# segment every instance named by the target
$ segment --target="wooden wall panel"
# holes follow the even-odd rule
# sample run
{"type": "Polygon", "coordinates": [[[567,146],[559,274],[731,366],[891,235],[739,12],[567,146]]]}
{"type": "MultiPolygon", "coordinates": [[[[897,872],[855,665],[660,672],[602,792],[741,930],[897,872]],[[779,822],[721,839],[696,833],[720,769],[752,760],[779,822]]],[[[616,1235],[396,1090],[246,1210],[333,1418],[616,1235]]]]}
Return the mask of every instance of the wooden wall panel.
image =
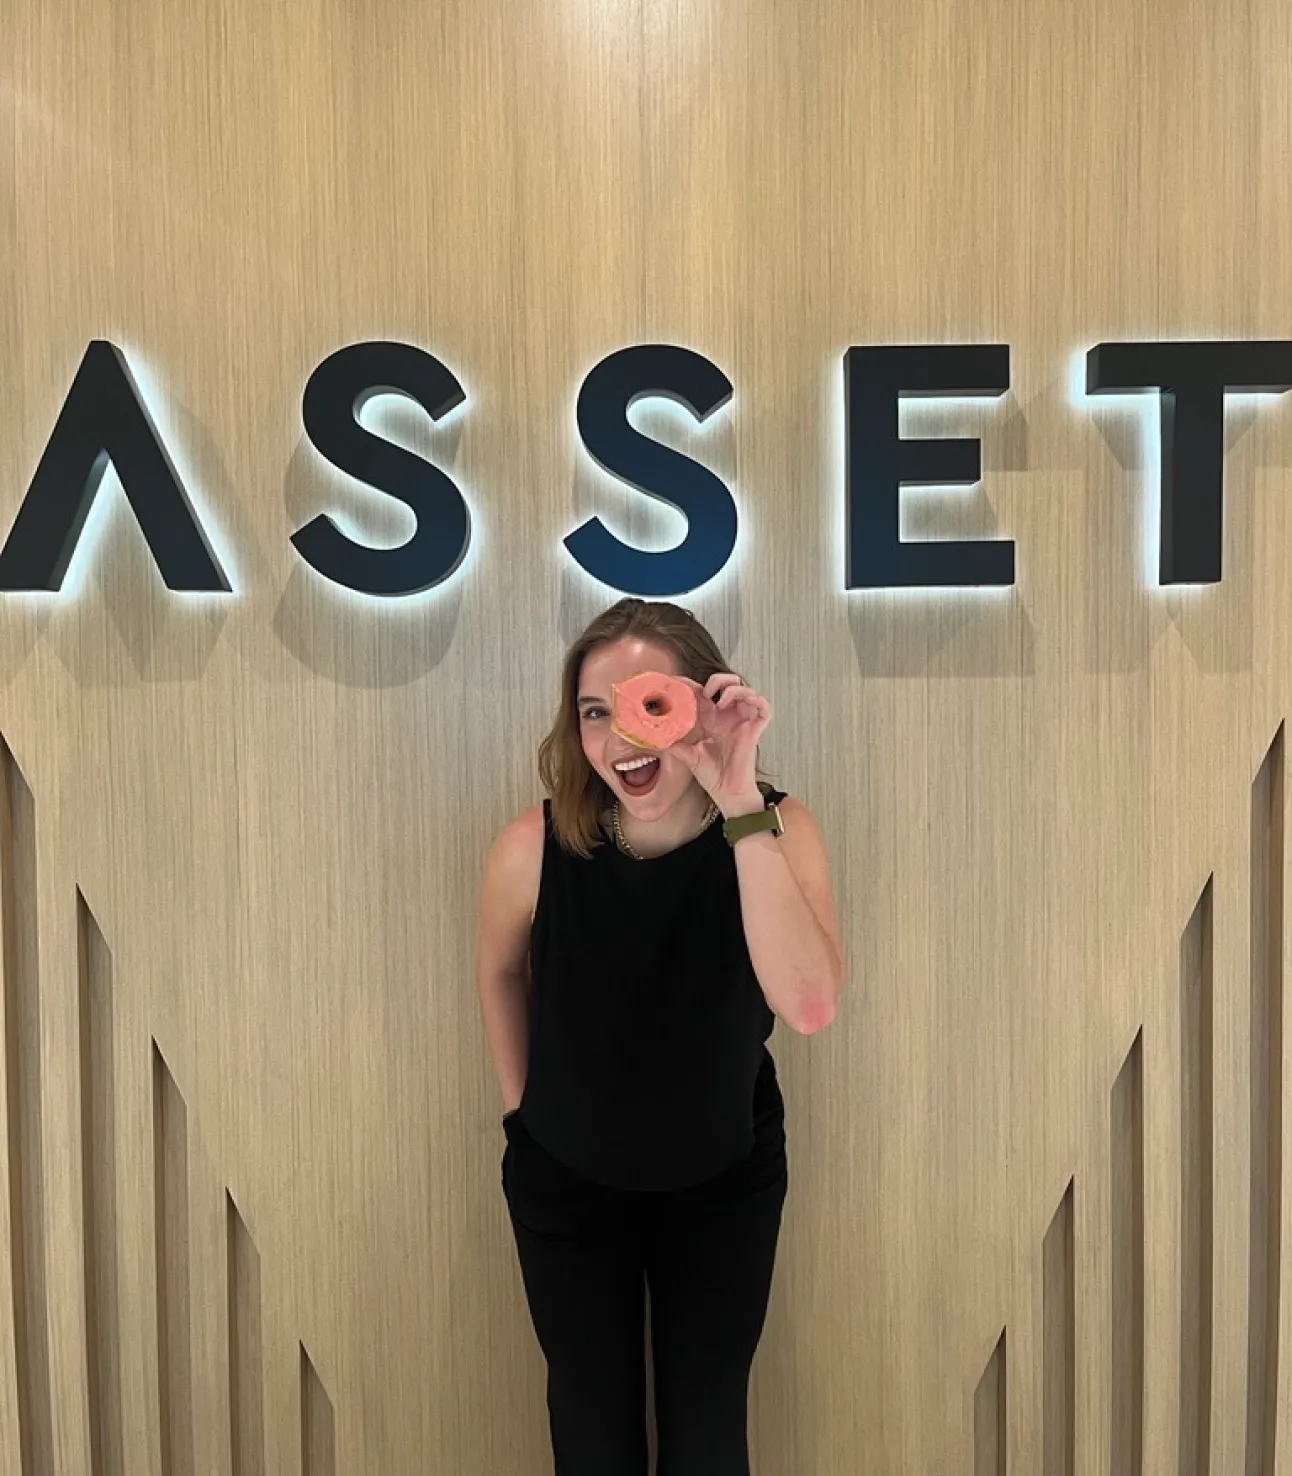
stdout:
{"type": "Polygon", "coordinates": [[[1289,7],[945,0],[924,4],[581,0],[400,3],[52,0],[11,7],[0,71],[0,528],[10,524],[89,340],[123,349],[236,590],[226,597],[167,592],[109,474],[62,596],[0,596],[4,977],[0,995],[0,1470],[90,1476],[431,1471],[530,1476],[547,1469],[541,1375],[498,1187],[499,1113],[471,984],[475,882],[489,837],[538,791],[534,764],[564,643],[614,594],[579,571],[560,539],[594,512],[641,546],[667,547],[681,520],[611,484],[576,446],[574,396],[589,367],[617,346],[662,339],[708,354],[736,385],[731,405],[702,429],[645,408],[641,422],[724,477],[741,508],[737,559],[689,602],[777,707],[766,758],[821,819],[833,862],[852,975],[841,1020],[815,1040],[776,1036],[790,1111],[794,1187],[752,1409],[757,1469],[769,1476],[1113,1470],[1287,1476],[1292,1372],[1282,782],[1282,728],[1292,707],[1292,409],[1280,397],[1232,403],[1227,419],[1225,580],[1205,590],[1154,587],[1154,405],[1085,397],[1079,355],[1100,339],[1291,336],[1289,7]],[[1009,591],[843,592],[842,354],[851,343],[1008,342],[1012,387],[999,405],[908,406],[904,434],[981,436],[985,478],[971,494],[906,493],[905,536],[1015,539],[1019,582],[1009,591]],[[303,436],[299,398],[312,367],[345,342],[379,336],[419,344],[460,376],[468,403],[441,425],[381,403],[374,420],[452,474],[472,507],[472,551],[446,587],[404,602],[363,601],[330,587],[296,557],[290,532],[328,510],[377,543],[407,534],[391,505],[326,468],[303,436]]]}

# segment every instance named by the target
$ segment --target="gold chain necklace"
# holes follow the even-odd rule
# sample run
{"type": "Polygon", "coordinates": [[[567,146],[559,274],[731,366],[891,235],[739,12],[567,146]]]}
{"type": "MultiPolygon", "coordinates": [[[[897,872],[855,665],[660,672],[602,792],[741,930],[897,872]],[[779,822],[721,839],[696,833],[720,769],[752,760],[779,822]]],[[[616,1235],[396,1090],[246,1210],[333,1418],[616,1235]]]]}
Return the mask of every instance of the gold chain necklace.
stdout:
{"type": "MultiPolygon", "coordinates": [[[[645,859],[628,844],[622,832],[620,821],[620,808],[617,796],[612,807],[612,827],[616,843],[621,850],[632,859],[640,861],[645,859]]],[[[710,800],[701,826],[697,836],[707,830],[720,813],[714,802],[710,800]]]]}

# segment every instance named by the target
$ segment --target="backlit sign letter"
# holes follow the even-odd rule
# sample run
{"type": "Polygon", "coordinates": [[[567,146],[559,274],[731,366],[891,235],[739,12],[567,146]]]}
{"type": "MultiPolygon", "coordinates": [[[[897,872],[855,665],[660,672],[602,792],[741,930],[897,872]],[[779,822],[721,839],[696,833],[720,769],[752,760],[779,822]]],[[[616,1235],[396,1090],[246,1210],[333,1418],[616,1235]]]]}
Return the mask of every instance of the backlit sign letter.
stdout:
{"type": "Polygon", "coordinates": [[[900,493],[903,486],[973,485],[981,478],[980,443],[974,439],[903,439],[899,434],[898,406],[900,397],[1002,396],[1010,385],[1008,345],[932,345],[924,346],[853,346],[844,357],[846,423],[845,430],[846,565],[845,584],[848,589],[946,586],[1011,585],[1015,582],[1013,541],[903,541],[900,537],[900,493]]]}
{"type": "Polygon", "coordinates": [[[136,386],[122,352],[110,342],[98,340],[89,343],[0,557],[0,591],[59,591],[106,470],[111,463],[167,588],[177,591],[229,591],[229,585],[136,386]]]}
{"type": "Polygon", "coordinates": [[[1292,341],[1172,342],[1099,343],[1087,354],[1087,394],[1157,391],[1161,418],[1161,536],[1158,576],[1162,585],[1215,583],[1221,580],[1223,529],[1224,395],[1228,392],[1283,392],[1292,386],[1292,341]]]}
{"type": "Polygon", "coordinates": [[[686,407],[701,423],[730,400],[734,387],[709,359],[679,346],[640,345],[615,352],[596,365],[585,378],[577,401],[577,421],[583,445],[606,472],[640,491],[677,508],[687,518],[688,530],[680,545],[665,551],[642,551],[622,543],[595,516],[563,539],[568,551],[588,573],[613,589],[643,597],[672,597],[695,589],[713,578],[731,557],[737,537],[737,510],[730,491],[717,476],[694,461],[638,432],[628,421],[627,412],[636,401],[652,397],[669,398],[686,407]]]}
{"type": "Polygon", "coordinates": [[[422,458],[361,426],[358,417],[365,402],[381,394],[400,394],[416,402],[434,422],[464,400],[466,394],[455,376],[436,358],[413,346],[396,342],[371,341],[348,345],[328,356],[313,372],[304,391],[302,410],[306,435],[322,456],[340,470],[407,505],[416,517],[416,530],[404,544],[391,548],[372,548],[349,539],[326,514],[319,515],[293,533],[290,540],[308,563],[331,581],[361,593],[376,596],[399,596],[421,592],[447,579],[463,561],[470,543],[470,514],[460,491],[446,474],[422,458]]]}

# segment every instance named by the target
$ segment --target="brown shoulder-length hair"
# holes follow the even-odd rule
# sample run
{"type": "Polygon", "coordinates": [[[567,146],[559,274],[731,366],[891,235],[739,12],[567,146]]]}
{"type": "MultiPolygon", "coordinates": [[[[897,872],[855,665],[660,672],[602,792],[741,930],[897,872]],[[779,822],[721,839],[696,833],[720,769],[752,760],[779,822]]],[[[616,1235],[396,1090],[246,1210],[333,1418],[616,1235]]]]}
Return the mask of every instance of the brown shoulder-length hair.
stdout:
{"type": "MultiPolygon", "coordinates": [[[[712,635],[689,611],[671,602],[624,598],[597,615],[569,647],[562,666],[560,700],[553,726],[538,747],[539,776],[551,800],[552,823],[556,837],[566,850],[586,859],[604,839],[599,818],[613,800],[612,792],[588,762],[583,750],[577,701],[583,660],[595,649],[625,637],[641,638],[668,649],[676,658],[679,673],[703,685],[713,674],[731,670],[712,635]]],[[[758,769],[760,787],[766,789],[768,776],[758,769]]]]}

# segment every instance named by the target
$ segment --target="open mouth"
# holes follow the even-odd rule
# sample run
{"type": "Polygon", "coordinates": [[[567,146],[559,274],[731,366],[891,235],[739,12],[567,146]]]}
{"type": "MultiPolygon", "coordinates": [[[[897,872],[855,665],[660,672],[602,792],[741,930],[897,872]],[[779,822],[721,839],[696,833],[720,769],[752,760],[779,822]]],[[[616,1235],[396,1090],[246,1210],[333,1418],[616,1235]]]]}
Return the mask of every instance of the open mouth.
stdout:
{"type": "Polygon", "coordinates": [[[626,761],[614,766],[616,776],[625,792],[635,796],[640,796],[650,792],[658,781],[660,770],[660,760],[656,757],[651,757],[626,761]]]}

